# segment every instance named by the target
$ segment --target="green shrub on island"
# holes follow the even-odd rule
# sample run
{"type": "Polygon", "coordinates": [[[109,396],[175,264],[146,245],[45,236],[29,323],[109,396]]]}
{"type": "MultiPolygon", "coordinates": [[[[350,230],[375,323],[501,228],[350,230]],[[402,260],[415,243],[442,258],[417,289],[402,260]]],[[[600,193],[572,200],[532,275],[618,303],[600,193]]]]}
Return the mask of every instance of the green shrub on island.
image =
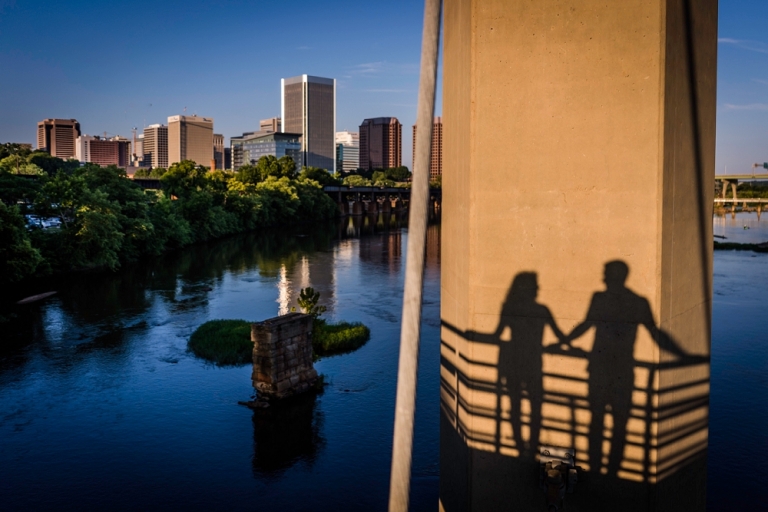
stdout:
{"type": "Polygon", "coordinates": [[[253,344],[251,340],[251,324],[244,320],[211,320],[201,325],[191,336],[188,343],[189,348],[196,356],[221,366],[247,364],[252,362],[253,344]]]}
{"type": "Polygon", "coordinates": [[[348,322],[328,323],[322,320],[316,320],[313,327],[313,333],[312,338],[313,350],[316,356],[323,356],[343,353],[352,351],[364,345],[370,338],[370,331],[368,327],[358,322],[348,322]]]}
{"type": "Polygon", "coordinates": [[[314,317],[312,340],[314,358],[353,351],[366,343],[370,337],[370,331],[368,327],[358,322],[351,323],[347,322],[329,323],[320,317],[326,310],[325,306],[319,305],[320,293],[311,287],[301,289],[297,302],[302,312],[314,317]]]}

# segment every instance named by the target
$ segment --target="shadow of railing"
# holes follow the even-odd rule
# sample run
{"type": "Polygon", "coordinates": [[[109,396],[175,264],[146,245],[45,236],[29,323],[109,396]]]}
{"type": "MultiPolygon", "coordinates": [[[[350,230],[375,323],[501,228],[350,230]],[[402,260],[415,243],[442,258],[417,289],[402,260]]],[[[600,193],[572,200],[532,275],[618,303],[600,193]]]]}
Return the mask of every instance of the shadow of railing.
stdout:
{"type": "Polygon", "coordinates": [[[657,483],[704,455],[707,449],[709,393],[709,357],[693,356],[657,364],[635,360],[632,398],[624,439],[613,439],[613,417],[606,419],[601,432],[591,432],[592,416],[597,413],[590,400],[587,364],[589,353],[577,348],[563,349],[555,342],[544,347],[542,357],[542,392],[540,397],[528,396],[526,409],[515,412],[506,406],[507,391],[496,364],[471,357],[473,346],[498,344],[498,336],[469,331],[465,332],[443,322],[444,330],[465,340],[468,350],[463,351],[441,336],[441,406],[444,416],[469,448],[516,458],[536,458],[537,446],[528,454],[516,439],[539,439],[540,444],[575,449],[577,464],[587,471],[628,481],[657,483]],[[615,475],[609,475],[605,460],[609,445],[621,450],[620,463],[615,475]],[[536,426],[530,423],[536,407],[541,411],[540,432],[531,432],[536,426]],[[594,452],[597,445],[602,456],[600,461],[589,460],[590,447],[594,452]],[[524,432],[513,432],[517,427],[524,432]],[[519,420],[513,416],[519,412],[519,420]]]}

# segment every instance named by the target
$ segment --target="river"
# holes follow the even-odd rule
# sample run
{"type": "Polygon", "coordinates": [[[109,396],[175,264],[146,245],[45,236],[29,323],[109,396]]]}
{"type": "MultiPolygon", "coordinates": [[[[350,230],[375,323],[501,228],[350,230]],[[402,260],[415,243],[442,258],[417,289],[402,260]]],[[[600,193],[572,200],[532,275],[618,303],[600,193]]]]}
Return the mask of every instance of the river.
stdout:
{"type": "MultiPolygon", "coordinates": [[[[60,292],[44,302],[15,308],[17,317],[6,325],[0,355],[0,501],[4,510],[66,509],[325,510],[385,510],[387,500],[404,261],[408,233],[400,220],[347,219],[339,226],[288,234],[244,235],[188,249],[127,267],[116,274],[78,274],[45,283],[60,292]],[[315,365],[328,382],[323,394],[257,413],[236,404],[252,396],[249,366],[219,368],[196,359],[185,349],[189,335],[204,321],[220,318],[265,319],[290,310],[301,288],[310,285],[319,290],[330,320],[362,321],[371,328],[372,340],[354,353],[323,359],[315,365]]],[[[768,350],[762,301],[768,282],[768,255],[745,252],[716,252],[708,494],[712,510],[721,510],[734,493],[756,500],[763,486],[750,479],[748,469],[767,449],[763,425],[768,424],[768,350]]],[[[440,225],[429,227],[415,440],[412,510],[435,510],[438,498],[439,332],[440,225]]],[[[737,214],[733,221],[715,219],[715,233],[735,242],[746,236],[768,241],[768,217],[757,221],[755,214],[737,214]]],[[[48,291],[41,283],[32,293],[48,291]]]]}

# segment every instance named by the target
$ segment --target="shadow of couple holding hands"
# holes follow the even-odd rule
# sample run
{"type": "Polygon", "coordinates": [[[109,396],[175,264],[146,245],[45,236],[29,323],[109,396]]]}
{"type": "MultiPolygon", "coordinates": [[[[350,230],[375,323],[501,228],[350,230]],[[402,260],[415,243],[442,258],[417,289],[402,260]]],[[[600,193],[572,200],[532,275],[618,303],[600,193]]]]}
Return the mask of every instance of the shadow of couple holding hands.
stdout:
{"type": "Polygon", "coordinates": [[[539,438],[542,426],[542,406],[544,399],[542,359],[545,352],[586,358],[588,399],[591,416],[588,437],[590,469],[616,475],[622,462],[635,385],[635,346],[639,327],[644,326],[660,348],[674,355],[680,362],[701,359],[685,353],[673,339],[656,325],[649,302],[626,286],[629,268],[624,261],[609,261],[604,268],[605,290],[594,293],[585,319],[567,335],[561,331],[548,307],[537,302],[538,288],[537,273],[523,272],[516,275],[502,307],[500,323],[493,335],[473,333],[476,341],[497,344],[499,348],[498,368],[497,443],[501,421],[501,397],[507,395],[511,403],[510,419],[515,443],[521,457],[534,457],[539,445],[539,438]],[[581,337],[594,328],[594,342],[590,352],[572,346],[571,342],[581,337]],[[543,337],[546,326],[553,331],[559,343],[543,347],[543,337]],[[604,426],[606,413],[611,413],[613,426],[610,435],[606,435],[604,426]],[[609,437],[611,441],[607,461],[604,456],[603,441],[609,437]],[[501,339],[507,328],[511,329],[511,341],[501,339]],[[522,438],[526,415],[528,435],[522,438]],[[523,404],[526,399],[531,407],[527,415],[523,404]]]}

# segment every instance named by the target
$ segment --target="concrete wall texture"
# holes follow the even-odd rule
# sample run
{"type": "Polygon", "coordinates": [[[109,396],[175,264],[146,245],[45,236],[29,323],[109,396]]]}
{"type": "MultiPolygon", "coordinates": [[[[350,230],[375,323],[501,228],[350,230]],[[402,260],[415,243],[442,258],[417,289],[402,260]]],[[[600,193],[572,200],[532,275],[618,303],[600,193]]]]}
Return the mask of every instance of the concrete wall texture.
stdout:
{"type": "Polygon", "coordinates": [[[569,511],[624,510],[705,510],[712,263],[711,248],[712,183],[714,179],[717,24],[717,0],[575,0],[445,0],[443,110],[444,134],[441,392],[441,509],[450,512],[465,510],[546,510],[536,456],[543,445],[573,448],[584,478],[566,499],[569,511]]]}

